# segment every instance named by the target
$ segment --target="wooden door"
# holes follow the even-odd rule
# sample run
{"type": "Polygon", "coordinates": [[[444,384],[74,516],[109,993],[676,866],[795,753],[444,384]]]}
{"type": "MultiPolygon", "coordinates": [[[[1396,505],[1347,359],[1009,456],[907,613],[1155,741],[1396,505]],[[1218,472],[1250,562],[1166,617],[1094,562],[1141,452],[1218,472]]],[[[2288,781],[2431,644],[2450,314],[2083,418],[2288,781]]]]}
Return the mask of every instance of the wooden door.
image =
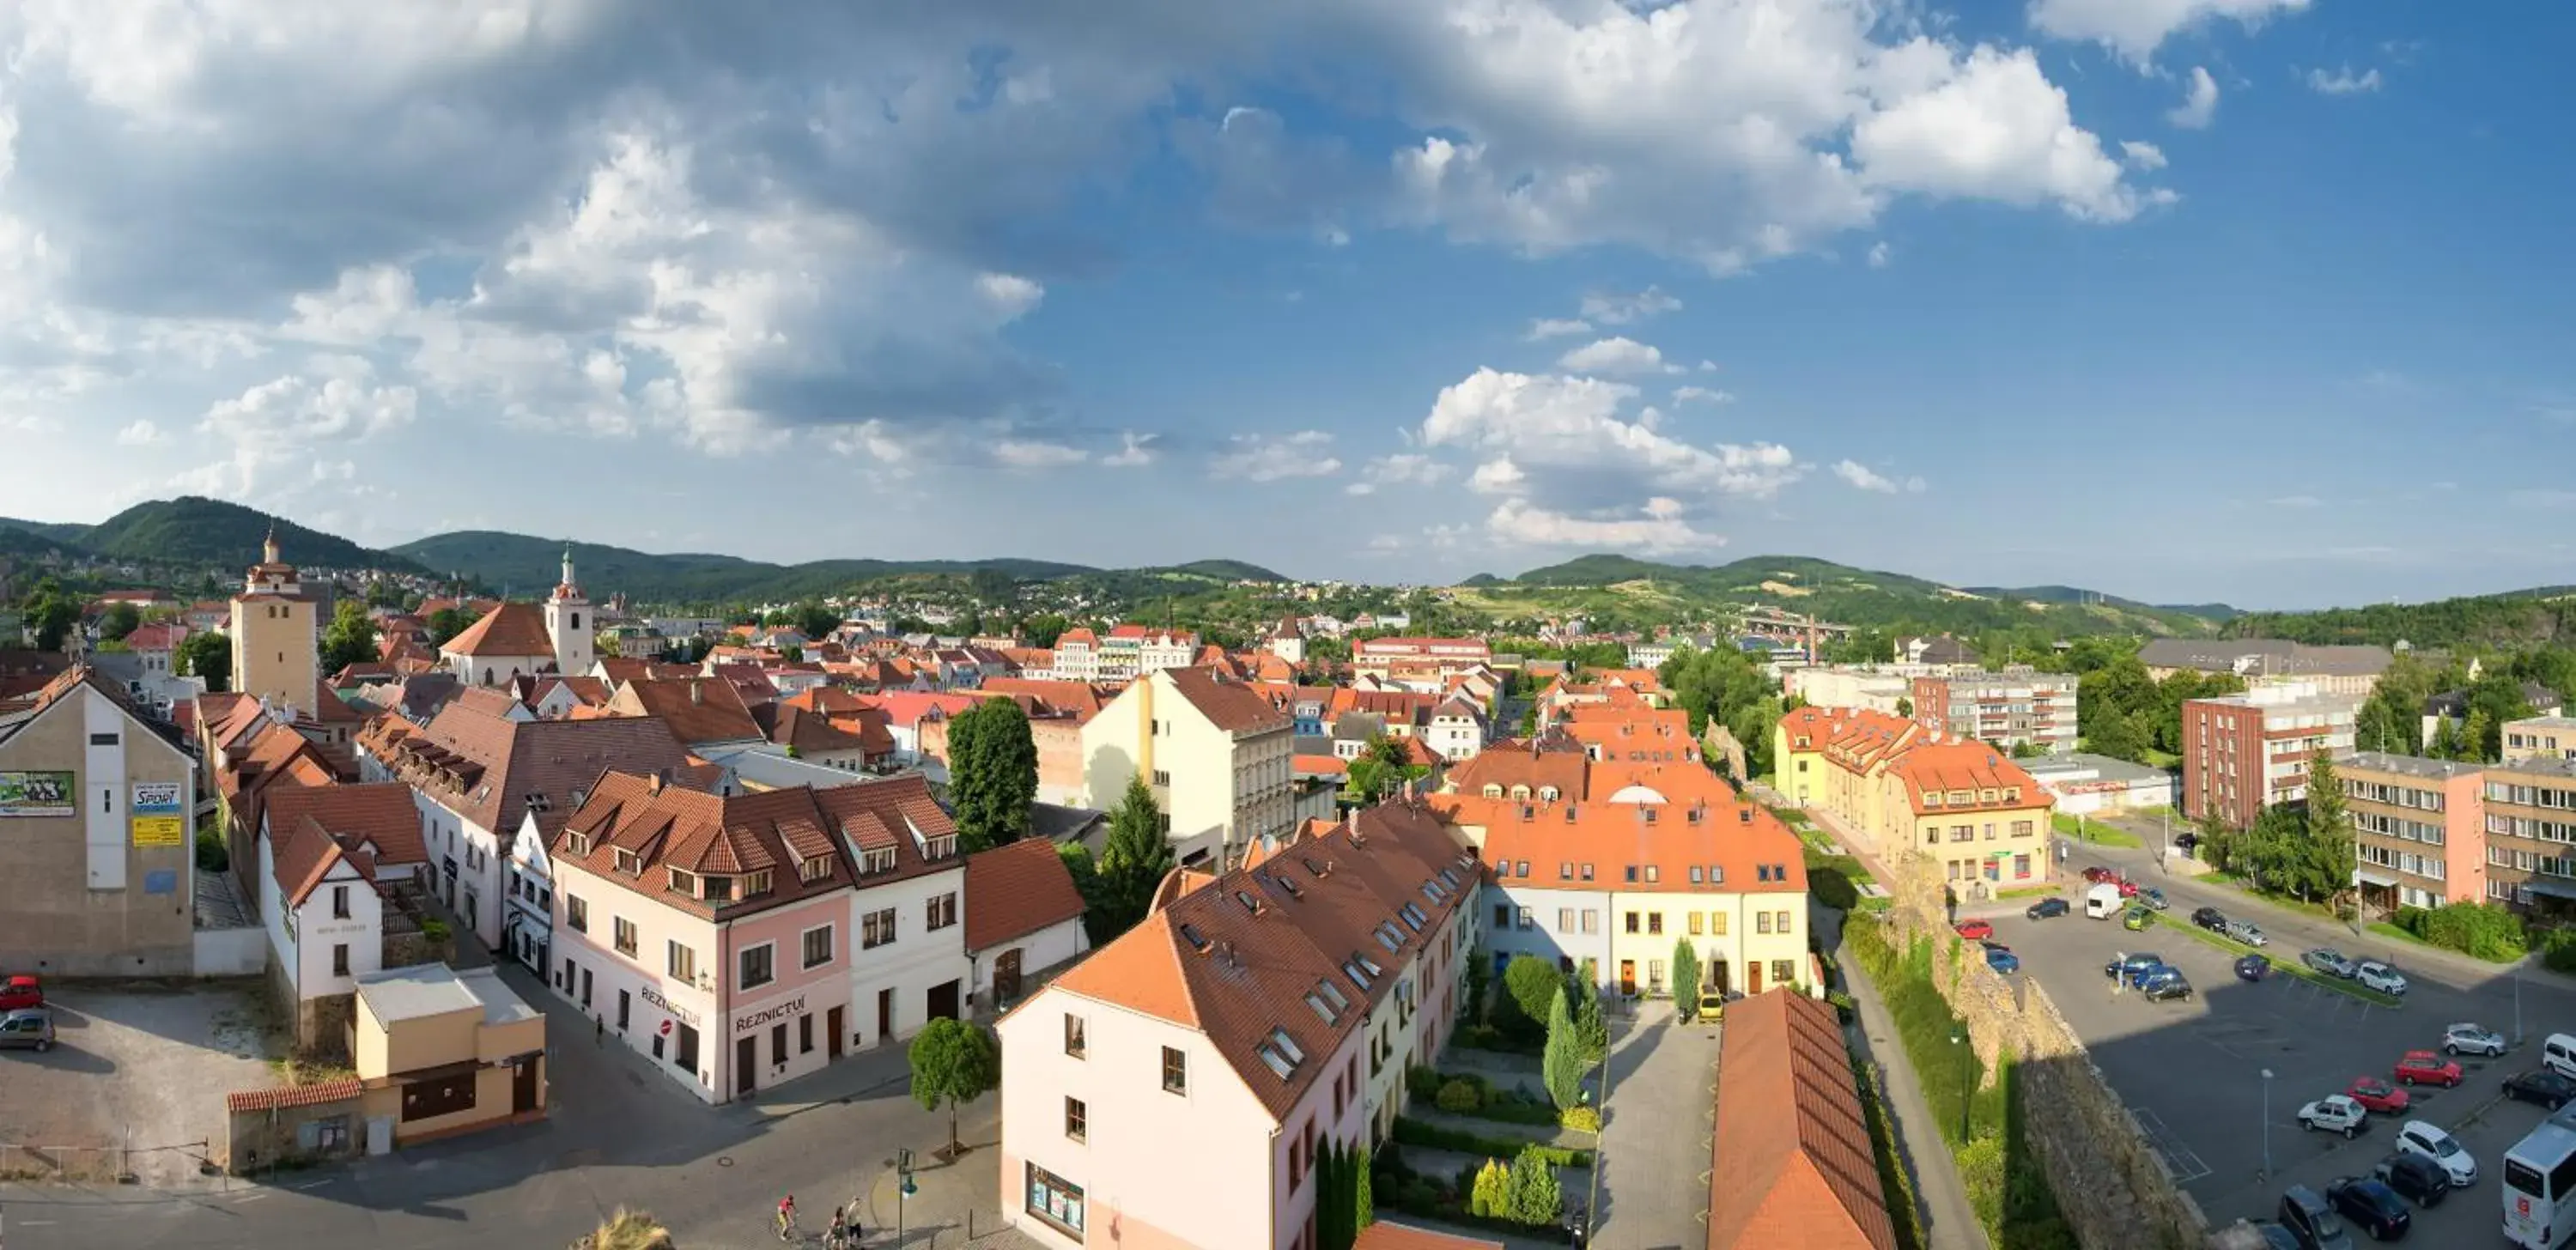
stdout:
{"type": "Polygon", "coordinates": [[[957,1019],[960,1015],[960,982],[953,980],[933,987],[927,992],[927,1008],[926,1019],[957,1019]]]}
{"type": "Polygon", "coordinates": [[[744,1037],[737,1040],[734,1066],[736,1077],[736,1097],[748,1096],[756,1091],[757,1037],[744,1037]]]}
{"type": "Polygon", "coordinates": [[[845,1028],[845,1009],[840,1006],[833,1006],[827,1010],[827,1061],[837,1060],[844,1054],[845,1028]]]}
{"type": "Polygon", "coordinates": [[[879,991],[877,1006],[877,1038],[879,1042],[890,1040],[895,1032],[895,991],[891,987],[879,991]]]}
{"type": "Polygon", "coordinates": [[[996,959],[993,976],[995,1007],[1014,1001],[1020,993],[1022,974],[1022,948],[1011,948],[996,959]]]}
{"type": "Polygon", "coordinates": [[[1759,995],[1763,989],[1763,969],[1760,960],[1747,959],[1747,995],[1759,995]]]}
{"type": "Polygon", "coordinates": [[[513,1071],[513,1113],[522,1113],[536,1110],[538,1106],[538,1091],[539,1061],[532,1058],[521,1062],[513,1071]]]}
{"type": "Polygon", "coordinates": [[[1636,994],[1635,964],[1633,960],[1621,960],[1619,967],[1619,985],[1623,995],[1632,995],[1636,994]]]}

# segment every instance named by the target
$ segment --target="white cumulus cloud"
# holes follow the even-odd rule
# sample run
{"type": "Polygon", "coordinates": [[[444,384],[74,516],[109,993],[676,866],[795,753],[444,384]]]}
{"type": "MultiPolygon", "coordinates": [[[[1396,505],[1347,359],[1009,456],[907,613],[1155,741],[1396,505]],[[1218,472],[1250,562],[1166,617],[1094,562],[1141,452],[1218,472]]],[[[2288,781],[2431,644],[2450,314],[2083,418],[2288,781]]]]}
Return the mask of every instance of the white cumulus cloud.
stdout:
{"type": "Polygon", "coordinates": [[[1542,318],[1533,320],[1524,337],[1528,341],[1543,341],[1549,339],[1588,333],[1594,328],[1589,322],[1579,319],[1542,318]]]}
{"type": "Polygon", "coordinates": [[[1919,493],[1926,489],[1925,480],[1918,476],[1899,479],[1881,474],[1853,460],[1841,459],[1831,467],[1834,474],[1849,485],[1861,490],[1884,494],[1919,493]]]}
{"type": "Polygon", "coordinates": [[[1129,431],[1121,434],[1121,447],[1118,451],[1104,454],[1099,460],[1102,465],[1110,467],[1142,467],[1153,464],[1159,456],[1156,446],[1157,436],[1129,431]]]}
{"type": "Polygon", "coordinates": [[[2382,85],[2382,77],[2375,67],[2356,75],[2350,66],[2346,65],[2331,73],[2322,69],[2309,69],[2304,78],[2311,89],[2321,94],[2338,96],[2376,92],[2382,85]]]}
{"type": "Polygon", "coordinates": [[[2033,0],[2028,11],[2032,26],[2058,39],[2099,42],[2134,62],[2143,64],[2166,40],[2176,34],[2217,20],[2230,20],[2250,28],[2274,16],[2307,9],[2310,0],[2033,0]]]}
{"type": "Polygon", "coordinates": [[[2220,101],[2220,88],[2206,68],[2195,66],[2189,73],[2184,101],[2166,114],[2169,123],[2184,129],[2207,129],[2214,120],[2220,101]]]}
{"type": "Polygon", "coordinates": [[[1580,307],[1583,316],[1596,323],[1608,325],[1624,325],[1680,310],[1683,306],[1679,299],[1652,285],[1642,291],[1631,293],[1596,293],[1585,296],[1580,307]]]}
{"type": "Polygon", "coordinates": [[[1454,467],[1423,453],[1394,453],[1363,466],[1360,478],[1346,486],[1346,492],[1357,496],[1373,494],[1382,488],[1412,485],[1431,486],[1446,480],[1454,473],[1454,467]]]}
{"type": "Polygon", "coordinates": [[[1575,516],[1550,510],[1519,500],[1506,500],[1496,506],[1485,522],[1488,535],[1497,543],[1522,546],[1585,547],[1658,554],[1710,549],[1725,544],[1724,537],[1695,528],[1683,514],[1678,501],[1659,497],[1624,515],[1575,516]]]}
{"type": "Polygon", "coordinates": [[[2120,145],[2127,164],[2136,169],[2149,171],[2165,169],[2167,165],[2167,159],[2159,147],[2151,143],[2139,141],[2125,141],[2120,145]]]}
{"type": "Polygon", "coordinates": [[[127,446],[147,446],[162,442],[164,436],[158,425],[149,419],[138,419],[118,430],[116,437],[117,444],[127,446]]]}
{"type": "Polygon", "coordinates": [[[1679,372],[1679,367],[1667,363],[1659,349],[1621,336],[1598,340],[1565,353],[1558,361],[1559,367],[1573,372],[1601,374],[1625,374],[1679,372]]]}

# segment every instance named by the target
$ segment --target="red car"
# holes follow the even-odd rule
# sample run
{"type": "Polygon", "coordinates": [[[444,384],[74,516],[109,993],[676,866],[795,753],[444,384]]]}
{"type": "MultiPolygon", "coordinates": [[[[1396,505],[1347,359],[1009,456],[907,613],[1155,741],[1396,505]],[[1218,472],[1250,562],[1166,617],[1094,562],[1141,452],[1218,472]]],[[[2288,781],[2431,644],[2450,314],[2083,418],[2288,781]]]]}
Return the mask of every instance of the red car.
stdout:
{"type": "Polygon", "coordinates": [[[2408,1085],[2428,1083],[2451,1087],[2457,1086],[2463,1080],[2463,1070],[2459,1064],[2432,1050],[2408,1051],[2395,1066],[2395,1076],[2398,1081],[2408,1085]]]}
{"type": "Polygon", "coordinates": [[[2407,1091],[2380,1079],[2365,1076],[2355,1079],[2345,1093],[2369,1111],[2387,1114],[2399,1114],[2408,1110],[2411,1100],[2407,1091]]]}
{"type": "Polygon", "coordinates": [[[2118,875],[2112,870],[2101,866],[2091,866],[2083,870],[2083,879],[2089,883],[2098,883],[2113,879],[2118,875]]]}
{"type": "Polygon", "coordinates": [[[2116,887],[2120,896],[2124,898],[2134,898],[2138,893],[2140,888],[2137,883],[2124,877],[2115,877],[2111,878],[2116,887]]]}
{"type": "Polygon", "coordinates": [[[1984,919],[1971,919],[1957,923],[1955,927],[1958,934],[1964,939],[1980,941],[1992,938],[1995,932],[1992,925],[1984,919]]]}
{"type": "Polygon", "coordinates": [[[0,983],[0,1012],[42,1006],[46,1002],[39,978],[32,974],[16,974],[6,977],[5,983],[0,983]]]}

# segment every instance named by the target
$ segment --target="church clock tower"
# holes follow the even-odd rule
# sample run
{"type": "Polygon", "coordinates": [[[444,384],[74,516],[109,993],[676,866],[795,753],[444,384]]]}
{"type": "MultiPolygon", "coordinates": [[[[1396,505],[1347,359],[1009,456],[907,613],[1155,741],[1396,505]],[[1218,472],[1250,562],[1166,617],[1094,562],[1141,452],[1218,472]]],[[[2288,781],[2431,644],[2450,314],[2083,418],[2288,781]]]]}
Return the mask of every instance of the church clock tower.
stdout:
{"type": "Polygon", "coordinates": [[[587,673],[595,664],[594,634],[596,623],[592,606],[577,584],[571,550],[568,544],[562,557],[561,580],[544,606],[545,623],[553,644],[556,669],[560,675],[569,677],[587,673]]]}
{"type": "Polygon", "coordinates": [[[232,690],[307,713],[315,713],[321,678],[318,668],[318,602],[303,593],[297,568],[282,561],[273,521],[263,545],[263,561],[247,570],[243,591],[232,598],[229,630],[232,655],[232,690]]]}

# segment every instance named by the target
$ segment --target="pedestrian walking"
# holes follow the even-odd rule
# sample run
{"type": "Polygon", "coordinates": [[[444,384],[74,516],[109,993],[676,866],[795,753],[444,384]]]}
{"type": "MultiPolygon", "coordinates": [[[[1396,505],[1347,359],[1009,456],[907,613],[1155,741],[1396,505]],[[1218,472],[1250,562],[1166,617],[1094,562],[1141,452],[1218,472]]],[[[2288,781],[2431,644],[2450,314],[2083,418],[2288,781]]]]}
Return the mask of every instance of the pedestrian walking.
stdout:
{"type": "Polygon", "coordinates": [[[604,1016],[595,1016],[595,1046],[604,1046],[604,1016]]]}

